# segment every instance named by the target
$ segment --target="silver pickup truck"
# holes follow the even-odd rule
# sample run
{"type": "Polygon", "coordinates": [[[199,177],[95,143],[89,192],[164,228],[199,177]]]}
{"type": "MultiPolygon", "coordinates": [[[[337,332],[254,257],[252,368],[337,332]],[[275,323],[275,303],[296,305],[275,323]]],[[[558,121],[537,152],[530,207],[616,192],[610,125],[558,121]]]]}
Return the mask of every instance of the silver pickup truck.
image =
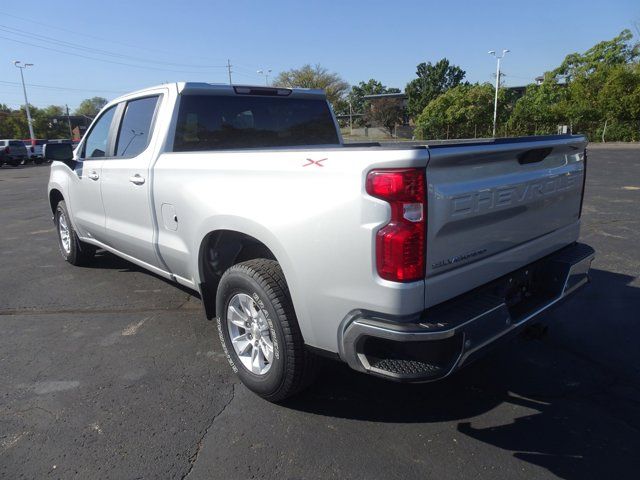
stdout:
{"type": "Polygon", "coordinates": [[[343,144],[334,116],[322,91],[174,82],[126,95],[106,104],[75,151],[65,144],[47,144],[44,157],[53,162],[47,191],[63,257],[73,265],[88,264],[99,247],[199,293],[207,317],[217,321],[220,340],[232,368],[248,388],[274,402],[298,392],[312,380],[319,354],[339,359],[358,371],[401,381],[440,380],[475,359],[490,345],[516,331],[586,282],[594,250],[578,242],[586,166],[586,139],[581,136],[532,137],[437,145],[343,144]]]}

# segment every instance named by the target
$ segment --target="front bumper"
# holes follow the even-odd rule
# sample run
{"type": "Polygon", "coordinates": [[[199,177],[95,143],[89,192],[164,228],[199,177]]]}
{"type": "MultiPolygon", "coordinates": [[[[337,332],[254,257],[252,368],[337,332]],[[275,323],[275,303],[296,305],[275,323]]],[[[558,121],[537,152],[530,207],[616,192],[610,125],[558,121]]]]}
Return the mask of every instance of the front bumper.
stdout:
{"type": "Polygon", "coordinates": [[[412,318],[392,318],[366,311],[354,311],[345,319],[341,333],[341,357],[354,369],[382,377],[403,381],[431,381],[441,379],[477,358],[492,344],[527,325],[539,315],[588,282],[588,274],[595,252],[589,245],[576,243],[470,292],[431,308],[412,318]]]}

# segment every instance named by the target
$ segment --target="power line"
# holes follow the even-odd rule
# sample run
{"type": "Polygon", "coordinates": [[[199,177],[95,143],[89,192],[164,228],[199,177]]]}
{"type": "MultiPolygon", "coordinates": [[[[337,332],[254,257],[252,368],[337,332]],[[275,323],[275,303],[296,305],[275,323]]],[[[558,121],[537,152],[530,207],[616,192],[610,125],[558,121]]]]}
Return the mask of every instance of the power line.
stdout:
{"type": "MultiPolygon", "coordinates": [[[[127,93],[123,90],[84,89],[80,88],[64,87],[45,85],[37,84],[31,84],[27,83],[26,85],[29,87],[43,88],[48,89],[68,91],[73,91],[95,93],[116,93],[118,94],[127,93]]],[[[0,84],[3,84],[11,86],[20,86],[19,82],[4,81],[0,80],[0,84]]]]}
{"type": "Polygon", "coordinates": [[[193,71],[178,70],[138,65],[127,63],[103,59],[88,56],[76,53],[68,52],[61,50],[14,39],[8,37],[0,36],[0,38],[17,43],[31,46],[67,55],[74,56],[91,60],[96,61],[126,66],[135,68],[169,72],[197,74],[203,75],[202,71],[197,72],[193,71]]]}
{"type": "Polygon", "coordinates": [[[72,48],[75,50],[81,50],[90,53],[118,58],[121,58],[146,63],[150,63],[175,67],[200,68],[204,69],[215,68],[225,68],[225,65],[197,65],[158,61],[109,51],[80,45],[51,37],[38,34],[25,32],[5,25],[0,25],[0,30],[12,35],[16,35],[39,41],[51,42],[65,48],[72,48]]]}
{"type": "MultiPolygon", "coordinates": [[[[37,24],[52,29],[72,34],[77,36],[95,39],[100,41],[136,49],[166,54],[166,50],[155,49],[139,45],[134,45],[118,41],[111,38],[106,38],[89,34],[75,30],[68,29],[58,26],[51,25],[46,23],[36,21],[31,18],[27,18],[4,12],[0,12],[1,15],[11,17],[17,19],[26,21],[30,24],[37,24]]],[[[181,51],[179,54],[184,55],[181,51]]]]}

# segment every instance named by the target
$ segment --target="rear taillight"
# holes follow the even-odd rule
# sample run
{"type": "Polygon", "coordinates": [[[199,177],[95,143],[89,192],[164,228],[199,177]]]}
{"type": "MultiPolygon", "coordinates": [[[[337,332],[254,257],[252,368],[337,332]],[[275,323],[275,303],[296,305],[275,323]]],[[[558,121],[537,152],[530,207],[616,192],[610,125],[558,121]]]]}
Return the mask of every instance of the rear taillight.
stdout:
{"type": "Polygon", "coordinates": [[[5,149],[5,153],[8,154],[10,154],[10,147],[7,146],[5,149]]]}
{"type": "Polygon", "coordinates": [[[367,175],[366,190],[370,195],[388,202],[391,208],[391,217],[388,223],[376,233],[376,262],[378,274],[384,279],[401,282],[409,282],[423,279],[425,272],[425,182],[424,169],[381,169],[372,171],[367,175]]]}
{"type": "Polygon", "coordinates": [[[31,153],[34,153],[34,148],[32,145],[30,148],[31,153]]]}

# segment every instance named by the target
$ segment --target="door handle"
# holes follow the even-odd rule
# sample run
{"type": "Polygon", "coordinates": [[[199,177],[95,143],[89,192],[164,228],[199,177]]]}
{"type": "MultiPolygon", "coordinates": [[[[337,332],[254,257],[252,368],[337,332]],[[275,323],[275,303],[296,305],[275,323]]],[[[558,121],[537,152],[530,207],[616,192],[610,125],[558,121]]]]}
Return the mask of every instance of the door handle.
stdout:
{"type": "Polygon", "coordinates": [[[138,174],[135,174],[129,178],[129,181],[137,185],[141,185],[145,183],[145,179],[138,174]]]}
{"type": "Polygon", "coordinates": [[[93,180],[98,180],[99,178],[99,176],[96,171],[92,171],[87,177],[93,180]]]}

